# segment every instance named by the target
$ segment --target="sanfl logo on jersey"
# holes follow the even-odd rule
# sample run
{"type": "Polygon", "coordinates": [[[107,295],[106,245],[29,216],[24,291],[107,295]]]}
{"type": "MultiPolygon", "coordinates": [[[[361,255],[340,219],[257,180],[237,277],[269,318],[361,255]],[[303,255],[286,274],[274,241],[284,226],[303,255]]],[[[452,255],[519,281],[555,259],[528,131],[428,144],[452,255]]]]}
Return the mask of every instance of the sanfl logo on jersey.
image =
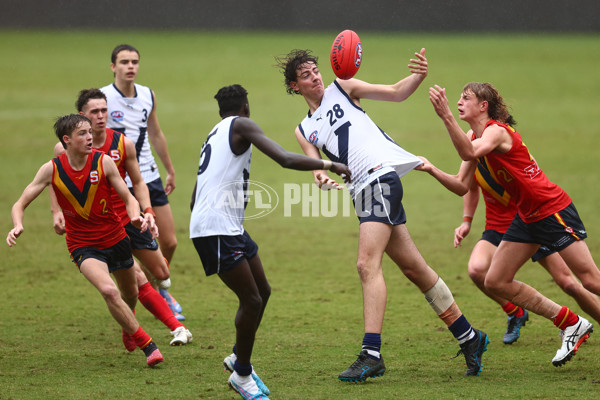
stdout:
{"type": "Polygon", "coordinates": [[[311,133],[308,139],[311,144],[312,142],[313,146],[318,140],[318,131],[315,130],[315,131],[311,133]]]}
{"type": "Polygon", "coordinates": [[[111,112],[111,117],[113,121],[118,122],[122,122],[124,118],[124,112],[116,110],[111,112]]]}

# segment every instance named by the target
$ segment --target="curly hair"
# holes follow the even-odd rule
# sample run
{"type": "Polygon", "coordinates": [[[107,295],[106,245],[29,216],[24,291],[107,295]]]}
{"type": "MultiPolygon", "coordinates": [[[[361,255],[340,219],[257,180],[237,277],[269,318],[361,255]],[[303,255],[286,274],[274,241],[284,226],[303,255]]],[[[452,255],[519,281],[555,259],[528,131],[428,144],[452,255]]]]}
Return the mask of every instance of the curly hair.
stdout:
{"type": "Polygon", "coordinates": [[[277,67],[281,70],[285,78],[284,83],[287,93],[292,95],[296,94],[300,93],[291,88],[290,83],[297,81],[297,72],[301,67],[303,65],[307,63],[313,63],[318,66],[318,57],[312,54],[311,50],[294,49],[286,55],[281,57],[274,57],[277,63],[277,67]]]}
{"type": "Polygon", "coordinates": [[[247,102],[247,98],[248,92],[242,86],[238,84],[227,86],[221,88],[214,97],[217,101],[219,105],[219,114],[222,116],[230,112],[236,112],[240,110],[243,105],[247,102]]]}

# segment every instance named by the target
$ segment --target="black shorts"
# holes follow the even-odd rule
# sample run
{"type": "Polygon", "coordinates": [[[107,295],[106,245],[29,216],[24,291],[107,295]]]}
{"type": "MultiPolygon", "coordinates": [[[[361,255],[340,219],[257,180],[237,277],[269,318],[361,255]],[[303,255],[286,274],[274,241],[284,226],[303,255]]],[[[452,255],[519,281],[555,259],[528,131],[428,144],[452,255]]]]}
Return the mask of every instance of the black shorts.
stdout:
{"type": "Polygon", "coordinates": [[[127,269],[133,266],[133,259],[131,250],[129,237],[126,237],[113,246],[105,249],[99,249],[91,246],[76,248],[71,254],[72,261],[80,268],[83,261],[89,258],[97,259],[107,264],[110,273],[122,269],[127,269]]]}
{"type": "Polygon", "coordinates": [[[206,276],[223,273],[233,269],[245,259],[248,260],[254,257],[258,252],[258,246],[252,239],[249,234],[245,231],[242,235],[232,236],[219,235],[203,237],[191,238],[200,258],[204,268],[206,276]]]}
{"type": "Polygon", "coordinates": [[[390,225],[398,225],[406,223],[406,215],[402,204],[403,192],[403,188],[399,177],[396,172],[390,172],[375,179],[371,182],[357,194],[353,200],[355,211],[360,223],[367,222],[381,222],[390,225]]]}
{"type": "MultiPolygon", "coordinates": [[[[480,240],[484,240],[492,244],[497,247],[499,246],[503,238],[503,234],[498,231],[489,229],[484,231],[480,240]]],[[[556,252],[555,250],[552,250],[545,246],[541,246],[535,254],[531,258],[533,262],[535,262],[556,252]]]]}
{"type": "Polygon", "coordinates": [[[139,229],[132,225],[131,221],[124,226],[126,232],[130,239],[131,249],[136,250],[157,250],[159,246],[155,239],[152,238],[152,235],[148,229],[142,234],[139,229]]]}
{"type": "Polygon", "coordinates": [[[503,237],[503,240],[515,242],[530,243],[537,243],[550,249],[556,251],[560,251],[567,247],[574,242],[585,239],[587,235],[585,228],[581,220],[573,203],[562,210],[536,222],[526,223],[517,215],[503,237]]]}
{"type": "MultiPolygon", "coordinates": [[[[160,177],[152,182],[147,183],[147,187],[148,187],[151,204],[151,206],[161,206],[165,205],[169,203],[168,198],[164,190],[163,183],[160,177]]],[[[130,192],[135,196],[133,188],[129,188],[130,192]]]]}

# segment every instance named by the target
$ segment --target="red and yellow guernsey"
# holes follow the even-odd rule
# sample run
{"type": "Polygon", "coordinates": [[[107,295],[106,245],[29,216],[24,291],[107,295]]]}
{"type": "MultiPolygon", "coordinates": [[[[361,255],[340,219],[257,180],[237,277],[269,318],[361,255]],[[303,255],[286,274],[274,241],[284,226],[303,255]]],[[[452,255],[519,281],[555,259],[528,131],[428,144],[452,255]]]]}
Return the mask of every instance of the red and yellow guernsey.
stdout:
{"type": "MultiPolygon", "coordinates": [[[[106,140],[102,147],[97,149],[110,156],[116,165],[122,178],[125,179],[126,173],[125,164],[124,162],[126,158],[126,150],[124,140],[125,136],[121,133],[112,129],[108,128],[106,130],[106,140]]],[[[114,211],[121,219],[121,224],[124,226],[131,221],[127,213],[125,204],[113,188],[111,197],[114,211]]]]}
{"type": "MultiPolygon", "coordinates": [[[[517,208],[509,193],[507,192],[481,163],[477,163],[477,167],[475,173],[475,180],[482,189],[482,193],[486,206],[486,219],[485,230],[494,230],[504,234],[508,228],[517,212],[517,208]]],[[[477,139],[473,132],[471,140],[477,139]]]]}
{"type": "Polygon", "coordinates": [[[524,222],[531,223],[540,220],[557,212],[567,207],[572,201],[566,192],[557,185],[549,180],[528,150],[518,132],[508,125],[494,120],[489,120],[484,128],[494,125],[498,125],[506,130],[512,137],[512,147],[507,153],[492,152],[478,159],[478,163],[476,175],[478,182],[485,191],[501,204],[509,205],[511,198],[516,205],[519,215],[524,222]]]}
{"type": "Polygon", "coordinates": [[[114,192],[104,173],[102,165],[103,152],[92,150],[83,169],[76,171],[69,164],[66,153],[52,159],[54,170],[52,180],[52,185],[65,219],[66,237],[67,247],[71,253],[77,248],[90,246],[102,249],[111,247],[126,237],[126,233],[121,224],[120,218],[115,214],[112,207],[111,192],[114,192]]]}

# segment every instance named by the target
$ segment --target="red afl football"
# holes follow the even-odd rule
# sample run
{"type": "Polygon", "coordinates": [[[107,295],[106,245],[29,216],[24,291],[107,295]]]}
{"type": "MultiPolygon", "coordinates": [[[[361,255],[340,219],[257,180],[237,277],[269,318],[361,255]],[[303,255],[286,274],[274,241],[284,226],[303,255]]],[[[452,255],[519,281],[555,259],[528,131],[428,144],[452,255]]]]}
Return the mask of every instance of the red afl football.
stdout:
{"type": "Polygon", "coordinates": [[[350,79],[356,74],[361,64],[362,58],[362,47],[359,36],[353,30],[344,30],[336,36],[331,49],[330,57],[332,68],[336,76],[342,79],[350,79]]]}

